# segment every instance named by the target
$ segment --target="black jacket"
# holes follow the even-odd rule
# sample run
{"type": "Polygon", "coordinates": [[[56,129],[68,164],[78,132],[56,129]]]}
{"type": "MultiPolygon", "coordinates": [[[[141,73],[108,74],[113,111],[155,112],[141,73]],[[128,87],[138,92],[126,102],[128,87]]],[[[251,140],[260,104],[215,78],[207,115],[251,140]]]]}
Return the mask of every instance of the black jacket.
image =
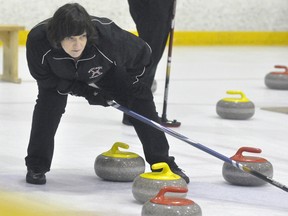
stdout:
{"type": "Polygon", "coordinates": [[[28,66],[31,74],[37,81],[39,86],[43,88],[50,88],[55,89],[61,92],[72,93],[81,96],[85,96],[79,86],[89,86],[86,84],[96,83],[111,70],[121,73],[127,73],[132,77],[131,84],[137,83],[140,77],[144,75],[145,69],[150,63],[151,48],[142,39],[120,28],[112,21],[106,18],[90,17],[97,33],[97,39],[91,44],[87,44],[80,59],[75,63],[73,59],[62,49],[56,49],[52,47],[47,38],[46,31],[46,27],[48,20],[43,21],[37,25],[30,31],[27,39],[26,50],[28,66]],[[75,83],[77,87],[75,89],[75,83]]]}

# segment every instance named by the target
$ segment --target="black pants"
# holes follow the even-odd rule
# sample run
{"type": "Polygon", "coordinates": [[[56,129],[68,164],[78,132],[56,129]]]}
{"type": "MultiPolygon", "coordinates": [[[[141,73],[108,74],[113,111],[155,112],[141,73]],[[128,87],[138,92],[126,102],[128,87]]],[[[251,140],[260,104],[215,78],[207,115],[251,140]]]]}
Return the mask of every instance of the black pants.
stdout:
{"type": "Polygon", "coordinates": [[[31,130],[30,139],[27,152],[28,154],[26,158],[26,166],[31,169],[37,172],[46,172],[50,170],[51,163],[53,155],[54,147],[54,137],[58,127],[61,118],[63,113],[65,112],[65,108],[67,103],[67,96],[60,95],[56,90],[46,89],[39,87],[38,96],[34,109],[32,121],[32,126],[31,130]]]}
{"type": "MultiPolygon", "coordinates": [[[[59,95],[56,90],[46,89],[39,87],[39,92],[37,101],[34,109],[30,139],[28,147],[28,156],[25,158],[27,167],[35,171],[46,172],[50,170],[53,155],[54,145],[54,137],[63,113],[64,113],[67,102],[67,96],[59,95]]],[[[157,112],[156,111],[151,90],[146,84],[140,83],[132,85],[127,82],[128,77],[121,75],[121,73],[114,72],[107,75],[97,84],[118,102],[123,105],[140,114],[155,121],[159,121],[157,112]]],[[[138,136],[142,144],[146,160],[151,165],[158,162],[165,162],[170,165],[174,164],[174,158],[169,156],[169,145],[164,133],[135,119],[131,118],[130,120],[133,125],[138,136]]]]}
{"type": "Polygon", "coordinates": [[[149,44],[152,50],[152,63],[147,71],[148,75],[142,80],[150,86],[152,85],[155,75],[158,64],[163,54],[169,33],[171,28],[171,24],[173,5],[174,0],[128,0],[129,5],[130,13],[136,25],[137,30],[140,38],[141,38],[149,44]]]}

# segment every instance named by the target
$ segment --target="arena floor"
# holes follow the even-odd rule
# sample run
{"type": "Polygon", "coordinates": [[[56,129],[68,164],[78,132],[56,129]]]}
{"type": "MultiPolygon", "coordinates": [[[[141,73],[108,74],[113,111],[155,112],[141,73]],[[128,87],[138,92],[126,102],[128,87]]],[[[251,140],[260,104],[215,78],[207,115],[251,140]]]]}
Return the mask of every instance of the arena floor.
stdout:
{"type": "MultiPolygon", "coordinates": [[[[132,127],[121,125],[122,113],[117,109],[91,106],[82,98],[70,97],[68,104],[55,138],[56,143],[54,159],[51,170],[47,175],[47,184],[40,186],[27,184],[25,180],[26,170],[24,159],[29,138],[32,114],[37,92],[36,83],[29,74],[25,58],[25,48],[19,47],[19,76],[22,80],[21,84],[0,82],[0,215],[79,215],[134,216],[141,215],[142,205],[136,202],[132,194],[132,182],[124,183],[103,181],[94,173],[94,160],[100,154],[110,149],[114,142],[121,141],[130,145],[129,150],[143,156],[142,147],[132,127]]],[[[245,154],[265,158],[273,164],[275,180],[288,186],[288,117],[287,113],[288,101],[288,91],[268,89],[264,83],[264,78],[267,73],[280,70],[274,69],[274,65],[287,65],[288,53],[287,47],[174,47],[173,52],[167,112],[168,119],[176,119],[183,124],[174,130],[228,157],[233,156],[240,147],[247,146],[263,149],[261,154],[245,154]],[[227,96],[226,90],[242,90],[255,105],[255,114],[250,120],[228,120],[220,118],[216,112],[216,102],[227,96]]],[[[286,216],[288,211],[288,193],[270,184],[257,187],[248,187],[229,185],[222,176],[222,161],[182,141],[167,135],[170,143],[170,153],[175,157],[178,164],[190,178],[189,191],[187,197],[197,203],[205,216],[252,216],[256,215],[267,216],[286,216]]],[[[167,52],[165,53],[156,76],[158,87],[154,95],[159,115],[162,111],[167,52]]],[[[146,164],[146,172],[150,171],[146,164]]],[[[0,61],[0,68],[4,63],[0,61]]]]}

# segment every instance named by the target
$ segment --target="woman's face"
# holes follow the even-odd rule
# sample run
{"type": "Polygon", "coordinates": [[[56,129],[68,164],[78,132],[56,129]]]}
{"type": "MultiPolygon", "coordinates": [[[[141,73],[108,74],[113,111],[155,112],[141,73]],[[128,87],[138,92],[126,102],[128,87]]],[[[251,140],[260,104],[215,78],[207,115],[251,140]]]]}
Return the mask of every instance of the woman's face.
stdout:
{"type": "Polygon", "coordinates": [[[73,58],[77,60],[78,59],[79,59],[87,43],[87,35],[85,31],[83,34],[76,36],[72,36],[64,38],[61,42],[61,45],[65,52],[71,56],[73,58]]]}

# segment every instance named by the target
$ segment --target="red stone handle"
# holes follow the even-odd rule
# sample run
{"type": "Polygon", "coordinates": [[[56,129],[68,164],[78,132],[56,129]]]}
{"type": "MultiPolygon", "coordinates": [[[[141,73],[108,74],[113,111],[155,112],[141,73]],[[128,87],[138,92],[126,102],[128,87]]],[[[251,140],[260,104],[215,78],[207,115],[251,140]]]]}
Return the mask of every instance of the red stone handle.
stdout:
{"type": "Polygon", "coordinates": [[[165,197],[165,193],[169,192],[180,193],[187,193],[188,191],[188,189],[184,187],[168,186],[164,186],[166,187],[161,188],[157,195],[152,199],[151,198],[150,202],[158,204],[166,205],[170,205],[181,206],[194,204],[195,203],[191,200],[182,198],[172,197],[165,197]]]}
{"type": "Polygon", "coordinates": [[[242,152],[243,153],[244,152],[257,153],[261,153],[262,151],[262,150],[258,148],[248,147],[243,147],[239,148],[235,155],[230,159],[241,162],[247,161],[245,162],[266,162],[267,160],[263,158],[259,157],[243,156],[242,152]]]}
{"type": "Polygon", "coordinates": [[[270,72],[273,74],[279,74],[288,75],[288,70],[287,66],[280,65],[276,65],[273,67],[283,69],[285,70],[282,72],[270,72]]]}
{"type": "Polygon", "coordinates": [[[162,197],[163,197],[166,192],[182,193],[187,193],[188,191],[188,189],[184,187],[168,186],[166,186],[162,188],[157,195],[157,196],[162,197]]]}
{"type": "Polygon", "coordinates": [[[261,153],[262,151],[262,150],[258,148],[248,147],[242,147],[240,148],[239,148],[235,155],[239,156],[240,157],[242,156],[243,157],[242,153],[245,152],[257,153],[261,153]]]}

